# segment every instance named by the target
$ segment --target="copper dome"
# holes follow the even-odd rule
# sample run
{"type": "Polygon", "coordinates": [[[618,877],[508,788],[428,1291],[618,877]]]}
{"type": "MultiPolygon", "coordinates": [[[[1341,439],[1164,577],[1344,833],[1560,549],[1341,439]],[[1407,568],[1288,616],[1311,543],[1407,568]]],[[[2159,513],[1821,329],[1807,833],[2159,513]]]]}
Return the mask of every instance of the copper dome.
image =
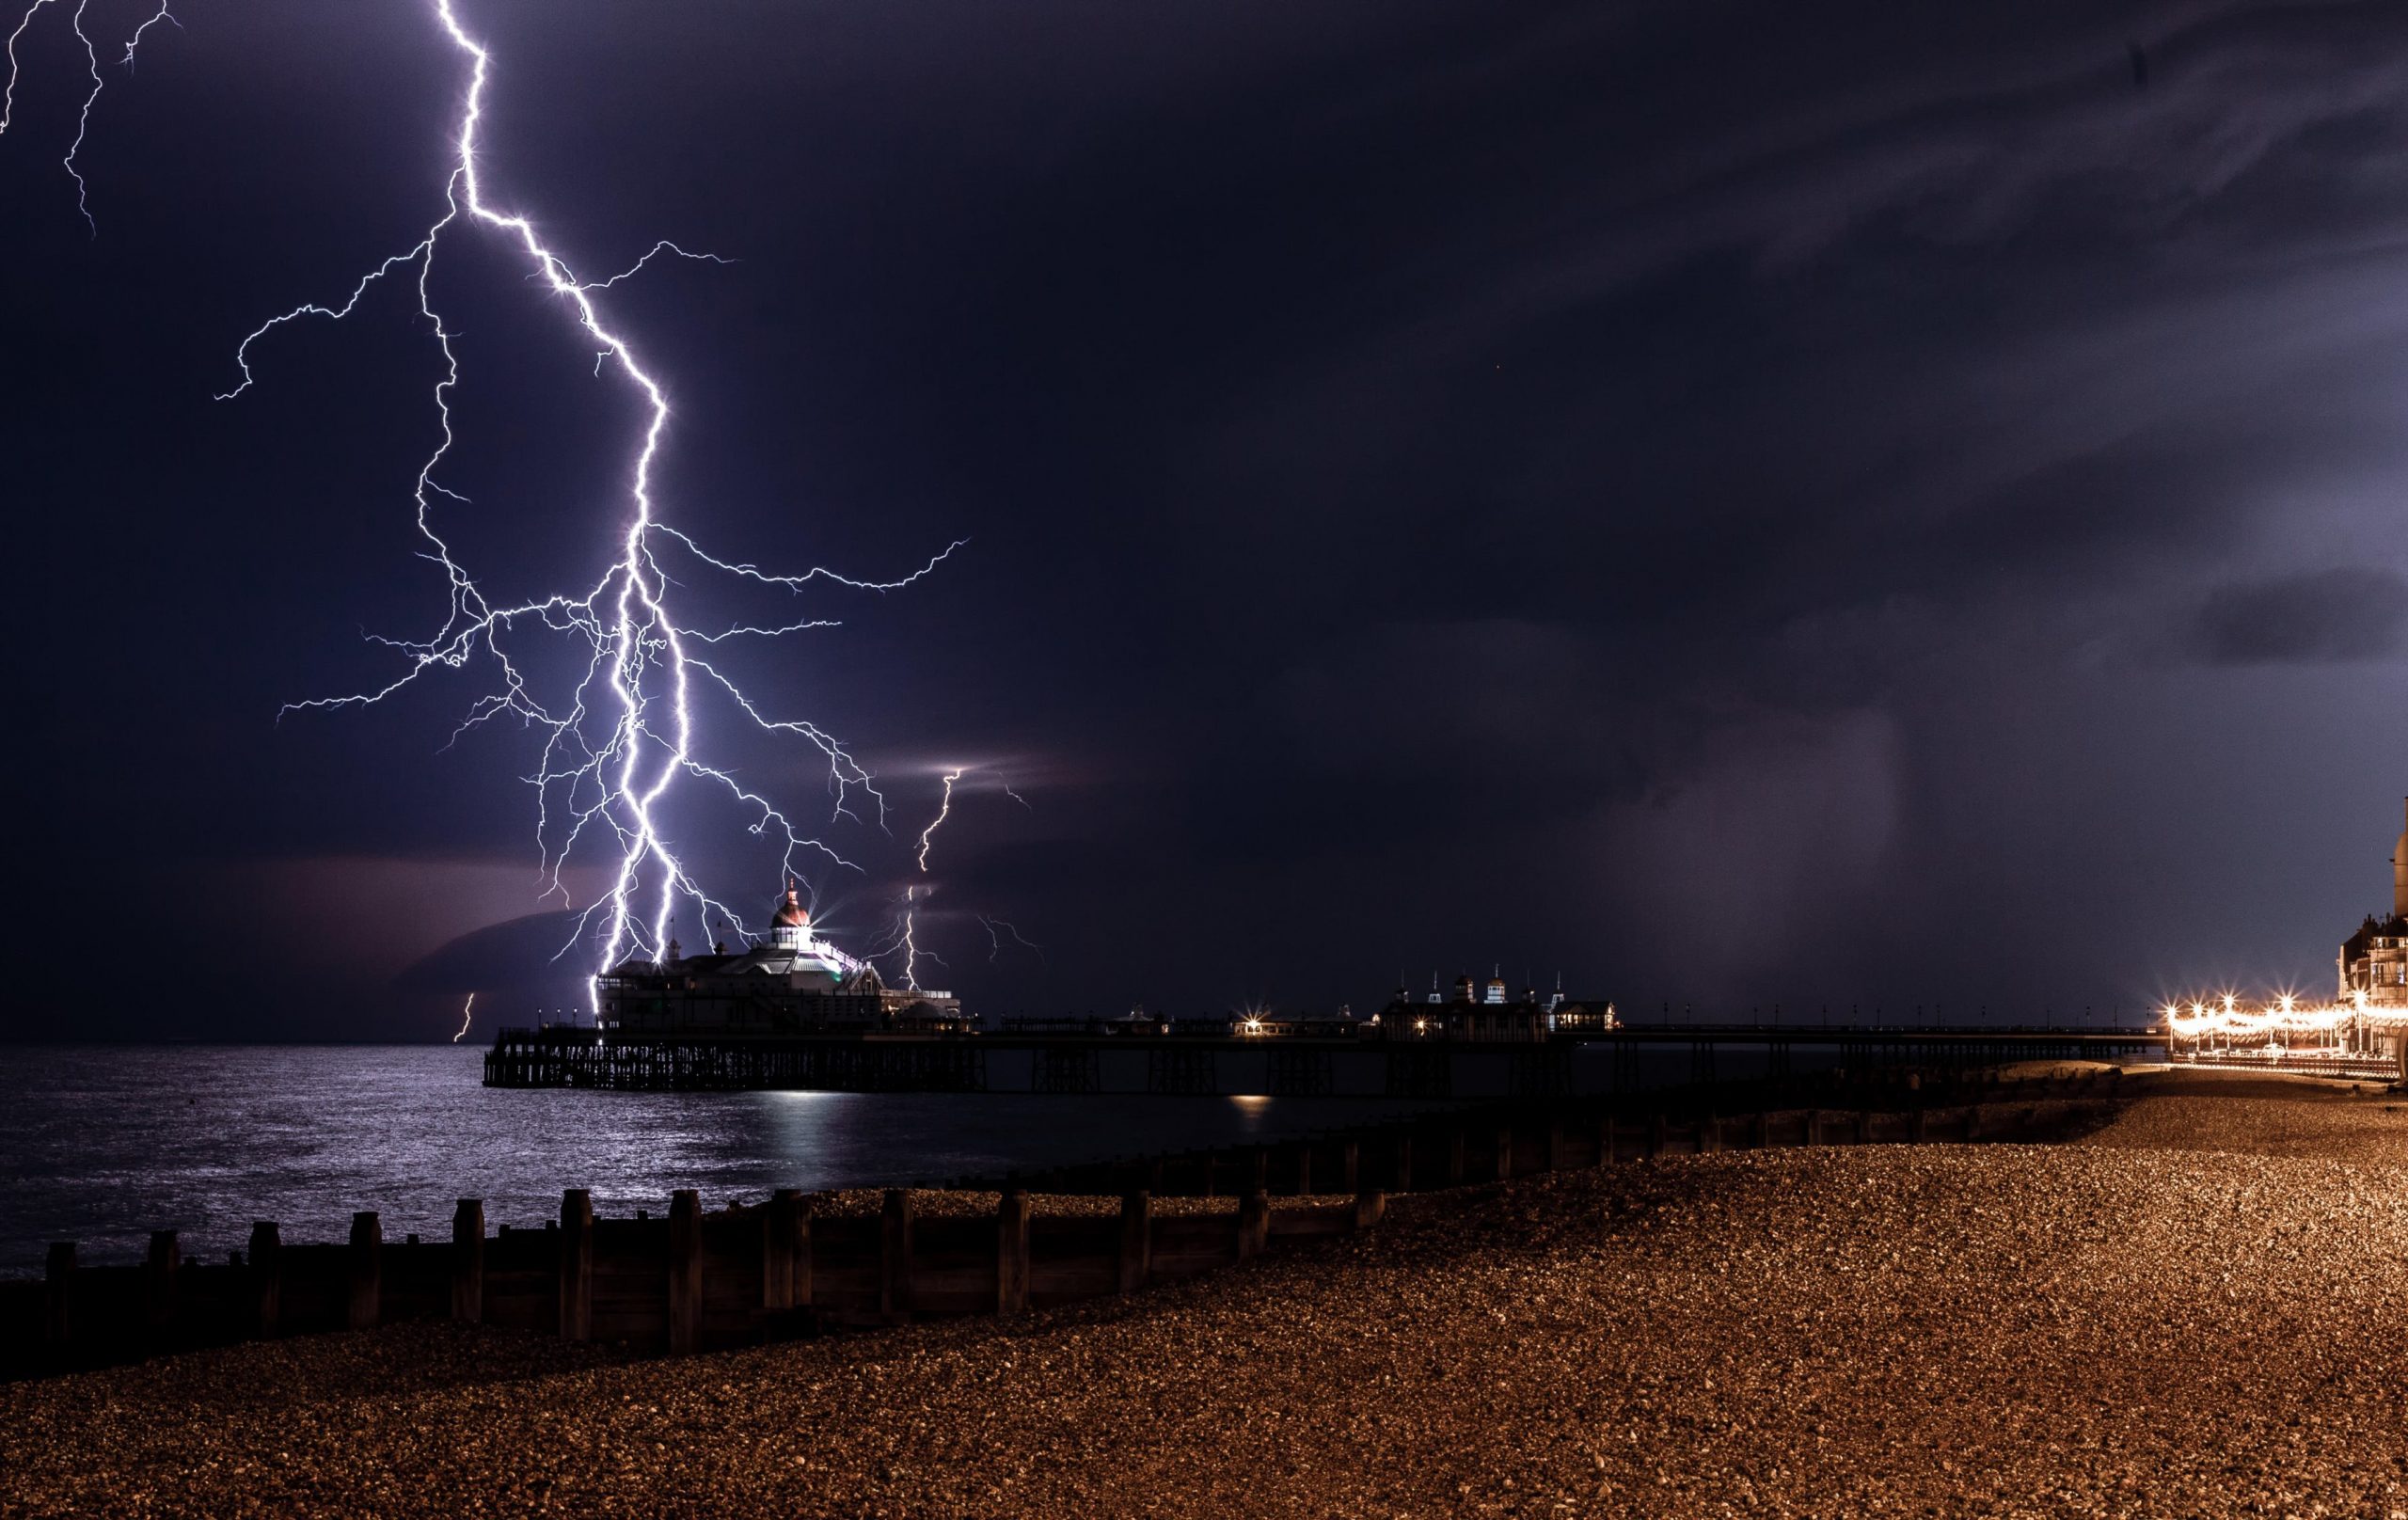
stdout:
{"type": "Polygon", "coordinates": [[[800,904],[796,889],[790,886],[776,909],[772,924],[776,926],[803,926],[808,925],[808,914],[800,904]]]}

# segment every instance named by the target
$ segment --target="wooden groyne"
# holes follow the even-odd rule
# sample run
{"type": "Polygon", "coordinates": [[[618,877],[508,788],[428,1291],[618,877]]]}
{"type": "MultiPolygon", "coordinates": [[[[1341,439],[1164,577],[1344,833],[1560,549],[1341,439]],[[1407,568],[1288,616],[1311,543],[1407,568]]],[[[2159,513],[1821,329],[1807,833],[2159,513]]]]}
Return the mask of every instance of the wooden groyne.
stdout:
{"type": "Polygon", "coordinates": [[[1764,1109],[1741,1113],[1624,1113],[1600,1103],[1467,1110],[1275,1145],[1069,1168],[980,1188],[886,1192],[875,1213],[789,1192],[709,1211],[693,1191],[672,1193],[664,1212],[598,1219],[585,1190],[564,1192],[556,1216],[540,1227],[488,1229],[481,1199],[459,1201],[449,1240],[387,1240],[377,1212],[358,1212],[343,1243],[288,1243],[274,1221],[255,1224],[246,1248],[214,1263],[185,1259],[176,1231],[156,1232],[141,1264],[87,1264],[71,1243],[53,1245],[42,1280],[0,1283],[0,1369],[16,1375],[106,1363],[210,1344],[437,1318],[678,1354],[818,1333],[964,1315],[1018,1313],[1139,1289],[1235,1263],[1293,1241],[1366,1229],[1380,1220],[1390,1196],[1619,1161],[1767,1147],[1955,1142],[2033,1137],[2103,1113],[2127,1084],[2114,1071],[2073,1081],[2011,1084],[1951,1106],[1764,1109]]]}

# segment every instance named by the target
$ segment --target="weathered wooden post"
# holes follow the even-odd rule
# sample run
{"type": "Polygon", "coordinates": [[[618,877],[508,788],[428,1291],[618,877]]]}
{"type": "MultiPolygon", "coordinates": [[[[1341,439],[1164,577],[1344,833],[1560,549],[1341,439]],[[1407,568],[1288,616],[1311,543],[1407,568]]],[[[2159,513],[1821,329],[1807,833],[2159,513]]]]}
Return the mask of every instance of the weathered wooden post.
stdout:
{"type": "Polygon", "coordinates": [[[1608,1104],[1598,1111],[1595,1125],[1595,1164],[1601,1166],[1611,1164],[1616,1159],[1616,1136],[1614,1116],[1611,1108],[1608,1104]]]}
{"type": "Polygon", "coordinates": [[[1247,1148],[1240,1173],[1239,1191],[1241,1195],[1267,1191],[1269,1175],[1268,1153],[1264,1148],[1253,1147],[1247,1148]]]}
{"type": "Polygon", "coordinates": [[[1696,1150],[1700,1155],[1721,1150],[1720,1131],[1720,1120],[1709,1110],[1700,1116],[1697,1121],[1696,1150]]]}
{"type": "Polygon", "coordinates": [[[1927,1115],[1925,1109],[1919,1104],[1908,1115],[1908,1138],[1909,1143],[1919,1145],[1927,1143],[1927,1115]]]}
{"type": "Polygon", "coordinates": [[[1852,1142],[1860,1146],[1869,1143],[1871,1128],[1871,1116],[1869,1111],[1858,1110],[1852,1116],[1852,1142]]]}
{"type": "Polygon", "coordinates": [[[1400,1130],[1394,1132],[1392,1150],[1390,1181],[1393,1190],[1400,1193],[1413,1192],[1414,1145],[1410,1131],[1400,1130]]]}
{"type": "Polygon", "coordinates": [[[374,1328],[381,1321],[381,1225],[378,1213],[371,1210],[354,1213],[346,1253],[347,1283],[346,1327],[353,1330],[374,1328]]]}
{"type": "Polygon", "coordinates": [[[557,1275],[559,1334],[564,1340],[582,1341],[592,1338],[592,1292],[594,1267],[594,1215],[589,1189],[564,1189],[561,1203],[557,1275]]]}
{"type": "Polygon", "coordinates": [[[1117,1284],[1120,1294],[1134,1293],[1146,1285],[1150,1270],[1151,1220],[1150,1195],[1143,1189],[1130,1191],[1123,1196],[1120,1214],[1120,1244],[1117,1284]]]}
{"type": "Polygon", "coordinates": [[[78,1269],[76,1242],[54,1242],[48,1246],[44,1270],[45,1300],[44,1343],[53,1348],[63,1348],[72,1343],[76,1327],[74,1308],[75,1287],[78,1269]]]}
{"type": "Polygon", "coordinates": [[[1355,1194],[1353,1227],[1357,1231],[1367,1230],[1376,1226],[1385,1215],[1386,1194],[1376,1189],[1362,1189],[1355,1194]]]}
{"type": "Polygon", "coordinates": [[[1651,1160],[1662,1155],[1666,1148],[1668,1132],[1668,1121],[1666,1116],[1659,1110],[1650,1115],[1647,1126],[1646,1142],[1646,1154],[1651,1160]]]}
{"type": "Polygon", "coordinates": [[[483,1273],[484,1230],[482,1199],[457,1199],[452,1227],[452,1248],[451,1261],[451,1317],[458,1322],[474,1323],[482,1321],[483,1273]]]}
{"type": "Polygon", "coordinates": [[[1513,1130],[1510,1121],[1501,1121],[1497,1125],[1494,1139],[1494,1178],[1499,1181],[1510,1180],[1513,1174],[1513,1130]]]}
{"type": "Polygon", "coordinates": [[[1801,1144],[1806,1147],[1814,1147],[1820,1144],[1820,1111],[1811,1108],[1804,1111],[1801,1144]]]}
{"type": "Polygon", "coordinates": [[[144,1266],[144,1315],[146,1327],[155,1338],[171,1330],[177,1309],[177,1277],[181,1263],[179,1233],[173,1229],[152,1231],[144,1266]]]}
{"type": "Polygon", "coordinates": [[[247,1257],[254,1322],[258,1336],[264,1338],[276,1337],[280,1327],[281,1251],[278,1226],[275,1221],[255,1221],[249,1237],[247,1257]]]}
{"type": "Polygon", "coordinates": [[[1257,1189],[1242,1196],[1236,1218],[1238,1256],[1242,1261],[1261,1253],[1267,1243],[1270,1215],[1268,1196],[1264,1190],[1257,1189]]]}
{"type": "Polygon", "coordinates": [[[703,1294],[703,1260],[699,1199],[695,1190],[673,1190],[668,1219],[668,1344],[673,1354],[693,1352],[698,1345],[703,1294]]]}
{"type": "Polygon", "coordinates": [[[884,1192],[881,1217],[880,1285],[879,1303],[881,1320],[893,1324],[909,1323],[913,1311],[912,1201],[907,1189],[889,1189],[884,1192]]]}
{"type": "Polygon", "coordinates": [[[763,1309],[769,1314],[782,1314],[794,1308],[794,1277],[799,1195],[795,1189],[775,1189],[761,1214],[763,1252],[763,1309]]]}
{"type": "Polygon", "coordinates": [[[1339,1143],[1339,1167],[1340,1175],[1339,1192],[1354,1192],[1357,1186],[1359,1179],[1359,1142],[1351,1136],[1339,1143]]]}
{"type": "Polygon", "coordinates": [[[1030,1235],[1031,1207],[1028,1194],[1023,1189],[1012,1188],[1003,1192],[999,1205],[997,1274],[998,1290],[997,1313],[1007,1316],[1021,1313],[1028,1309],[1030,1275],[1030,1235]]]}

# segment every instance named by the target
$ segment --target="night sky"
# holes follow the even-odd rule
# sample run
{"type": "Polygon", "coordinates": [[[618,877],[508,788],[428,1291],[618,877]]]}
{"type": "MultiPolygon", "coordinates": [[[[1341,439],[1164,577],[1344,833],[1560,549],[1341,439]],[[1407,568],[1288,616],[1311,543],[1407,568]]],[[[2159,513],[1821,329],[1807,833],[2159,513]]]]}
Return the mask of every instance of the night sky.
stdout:
{"type": "MultiPolygon", "coordinates": [[[[826,836],[862,867],[816,879],[823,925],[858,948],[882,929],[947,766],[968,768],[925,878],[938,980],[987,1012],[1375,1005],[1396,982],[1492,968],[1640,1010],[2127,1015],[2174,990],[2330,986],[2334,943],[2386,898],[2408,755],[2408,12],[2385,4],[1644,5],[463,2],[496,59],[483,172],[592,278],[668,238],[734,263],[658,262],[603,299],[673,394],[658,488],[666,517],[729,560],[884,578],[971,541],[909,590],[727,599],[723,611],[844,622],[728,656],[758,701],[840,736],[881,780],[892,832],[837,818],[826,836]],[[1044,947],[991,950],[983,914],[1044,947]]],[[[381,686],[395,657],[359,636],[424,637],[446,599],[411,530],[410,480],[435,440],[438,359],[404,288],[254,348],[258,388],[229,404],[236,343],[269,314],[342,294],[438,215],[465,72],[424,6],[192,1],[116,67],[147,0],[91,0],[106,79],[81,157],[96,235],[61,165],[86,83],[63,4],[35,17],[0,164],[0,417],[6,417],[13,972],[4,1025],[15,1037],[447,1038],[471,989],[481,1016],[526,1022],[586,970],[538,889],[530,733],[495,723],[444,745],[491,672],[442,673],[374,709],[277,717],[279,704],[381,686]]],[[[628,392],[593,372],[594,344],[488,233],[459,230],[435,277],[462,356],[446,532],[501,596],[590,581],[624,530],[628,392]]],[[[719,892],[757,912],[780,883],[742,812],[699,800],[675,818],[680,847],[719,892]]],[[[725,732],[726,760],[809,823],[829,822],[816,755],[725,732]]]]}

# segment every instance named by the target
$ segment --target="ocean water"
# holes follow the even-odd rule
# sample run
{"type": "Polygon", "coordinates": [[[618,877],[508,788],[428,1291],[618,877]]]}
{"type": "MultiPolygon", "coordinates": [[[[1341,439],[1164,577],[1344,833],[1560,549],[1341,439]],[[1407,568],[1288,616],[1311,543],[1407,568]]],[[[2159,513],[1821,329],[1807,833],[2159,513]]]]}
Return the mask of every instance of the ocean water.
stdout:
{"type": "Polygon", "coordinates": [[[39,1275],[48,1242],[75,1240],[85,1261],[138,1260],[153,1228],[180,1228],[186,1259],[218,1259],[245,1243],[253,1219],[277,1220],[287,1242],[344,1239],[353,1211],[376,1209],[388,1241],[411,1232],[447,1240],[455,1199],[483,1197],[487,1225],[535,1225],[556,1216],[562,1188],[591,1188],[599,1214],[665,1210],[672,1189],[697,1188],[706,1209],[784,1186],[805,1189],[897,1184],[1120,1155],[1275,1138],[1426,1106],[1322,1099],[1087,1097],[1007,1095],[604,1092],[483,1088],[481,1046],[0,1048],[0,1276],[39,1275]]]}

